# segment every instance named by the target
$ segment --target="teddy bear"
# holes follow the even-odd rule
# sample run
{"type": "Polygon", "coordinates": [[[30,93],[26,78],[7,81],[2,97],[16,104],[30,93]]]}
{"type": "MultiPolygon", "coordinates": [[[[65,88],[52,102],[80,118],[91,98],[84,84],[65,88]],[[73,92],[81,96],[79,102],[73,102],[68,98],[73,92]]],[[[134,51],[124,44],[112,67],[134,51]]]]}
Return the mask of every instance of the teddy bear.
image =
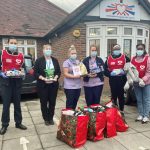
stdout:
{"type": "Polygon", "coordinates": [[[129,88],[129,87],[133,85],[133,83],[137,84],[141,87],[144,87],[145,85],[144,81],[140,78],[139,77],[139,73],[136,68],[132,63],[126,63],[124,67],[124,70],[126,74],[127,80],[126,85],[125,83],[124,89],[126,92],[129,88]]]}

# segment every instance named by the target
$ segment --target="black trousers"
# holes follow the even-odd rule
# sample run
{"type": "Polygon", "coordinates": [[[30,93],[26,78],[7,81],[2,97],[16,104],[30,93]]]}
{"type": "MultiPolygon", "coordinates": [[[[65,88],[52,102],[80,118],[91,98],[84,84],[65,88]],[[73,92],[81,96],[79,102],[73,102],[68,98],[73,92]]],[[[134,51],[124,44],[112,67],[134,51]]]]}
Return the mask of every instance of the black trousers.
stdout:
{"type": "Polygon", "coordinates": [[[93,104],[99,104],[100,102],[100,98],[102,93],[103,87],[103,85],[99,85],[101,86],[88,87],[84,87],[85,94],[85,98],[86,100],[87,106],[89,106],[93,104]]]}
{"type": "Polygon", "coordinates": [[[14,105],[14,117],[16,124],[20,124],[22,122],[22,118],[20,102],[21,98],[21,93],[22,79],[18,78],[10,78],[6,79],[2,79],[2,93],[1,93],[3,104],[2,116],[1,120],[2,122],[2,126],[7,127],[9,126],[10,116],[10,105],[12,101],[14,105]]]}
{"type": "Polygon", "coordinates": [[[77,103],[79,99],[81,91],[81,89],[64,89],[64,90],[66,97],[67,101],[66,99],[66,108],[70,108],[75,109],[77,105],[77,103]]]}
{"type": "Polygon", "coordinates": [[[38,88],[38,92],[40,100],[41,108],[42,115],[44,120],[47,121],[48,121],[52,120],[54,115],[56,102],[57,95],[59,84],[57,83],[53,83],[51,84],[47,84],[43,87],[42,88],[38,88]]]}
{"type": "Polygon", "coordinates": [[[111,96],[112,100],[115,105],[118,105],[118,101],[119,103],[119,108],[122,112],[124,109],[125,100],[124,95],[124,86],[126,82],[126,77],[124,76],[114,76],[116,77],[111,77],[110,76],[109,81],[111,92],[111,96]]]}

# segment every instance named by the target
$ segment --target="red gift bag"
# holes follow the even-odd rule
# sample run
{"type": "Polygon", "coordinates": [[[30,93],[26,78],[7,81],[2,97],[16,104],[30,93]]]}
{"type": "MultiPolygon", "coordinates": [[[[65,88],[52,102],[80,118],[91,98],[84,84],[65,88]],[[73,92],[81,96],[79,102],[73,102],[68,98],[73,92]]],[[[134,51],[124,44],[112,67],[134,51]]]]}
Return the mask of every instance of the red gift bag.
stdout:
{"type": "Polygon", "coordinates": [[[104,138],[104,131],[106,124],[106,116],[105,112],[102,111],[104,110],[99,110],[97,113],[96,110],[102,107],[102,106],[98,104],[93,104],[95,105],[92,105],[88,108],[90,109],[94,110],[92,111],[94,112],[88,112],[88,109],[86,106],[85,109],[87,109],[87,113],[89,116],[88,132],[87,139],[92,141],[96,141],[101,140],[104,138]]]}
{"type": "MultiPolygon", "coordinates": [[[[61,119],[58,131],[57,132],[57,138],[62,141],[66,143],[72,147],[77,148],[85,144],[85,143],[87,139],[88,124],[89,118],[87,115],[75,116],[71,115],[67,115],[62,113],[61,118],[61,119]]],[[[64,110],[67,111],[71,111],[69,110],[64,110]]]]}
{"type": "Polygon", "coordinates": [[[118,112],[117,108],[107,108],[105,112],[106,114],[106,137],[111,138],[109,137],[113,137],[117,135],[116,126],[117,114],[117,110],[118,112]]]}
{"type": "Polygon", "coordinates": [[[127,130],[129,127],[125,122],[122,117],[120,112],[118,111],[117,110],[117,115],[116,126],[116,130],[119,132],[123,132],[127,131],[127,130]]]}
{"type": "Polygon", "coordinates": [[[92,112],[94,113],[88,113],[89,115],[90,120],[89,118],[88,132],[87,139],[92,141],[96,141],[101,140],[104,138],[104,131],[106,123],[106,114],[103,112],[96,112],[98,113],[92,112]]]}

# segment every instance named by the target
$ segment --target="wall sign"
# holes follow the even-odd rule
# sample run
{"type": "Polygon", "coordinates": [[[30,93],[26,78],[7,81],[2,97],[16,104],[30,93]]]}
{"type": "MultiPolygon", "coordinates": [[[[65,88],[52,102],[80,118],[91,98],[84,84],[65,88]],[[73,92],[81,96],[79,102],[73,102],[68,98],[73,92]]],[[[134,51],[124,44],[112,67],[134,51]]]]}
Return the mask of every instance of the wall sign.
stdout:
{"type": "Polygon", "coordinates": [[[140,18],[138,6],[138,4],[137,0],[105,0],[107,1],[102,1],[100,4],[100,17],[103,18],[119,19],[124,20],[138,20],[139,22],[140,18]]]}

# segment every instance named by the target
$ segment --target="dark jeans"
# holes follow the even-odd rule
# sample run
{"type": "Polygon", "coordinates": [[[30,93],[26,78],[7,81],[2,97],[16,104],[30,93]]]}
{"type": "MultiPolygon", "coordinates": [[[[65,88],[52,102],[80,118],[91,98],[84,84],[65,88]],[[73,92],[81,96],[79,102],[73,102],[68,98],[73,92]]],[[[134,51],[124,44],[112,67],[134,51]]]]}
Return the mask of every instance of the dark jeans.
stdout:
{"type": "Polygon", "coordinates": [[[84,87],[85,94],[85,98],[86,100],[87,106],[89,106],[93,104],[99,104],[100,103],[100,99],[103,88],[103,85],[99,85],[101,86],[88,87],[84,87]]]}
{"type": "Polygon", "coordinates": [[[67,101],[66,99],[66,108],[70,108],[75,109],[76,108],[79,97],[80,97],[81,89],[64,89],[64,90],[66,97],[67,101]]]}
{"type": "Polygon", "coordinates": [[[10,116],[10,105],[12,101],[14,105],[14,117],[16,124],[20,124],[22,122],[22,118],[20,102],[21,98],[21,91],[22,79],[17,79],[11,78],[13,79],[8,78],[10,79],[2,79],[2,93],[1,93],[3,104],[2,116],[1,120],[2,122],[2,126],[7,127],[9,126],[10,116]]]}
{"type": "Polygon", "coordinates": [[[115,77],[110,77],[109,82],[111,91],[111,95],[113,103],[116,105],[117,105],[117,99],[119,103],[119,107],[122,112],[124,109],[125,102],[124,95],[124,86],[126,82],[126,78],[125,77],[117,76],[115,77]]]}
{"type": "Polygon", "coordinates": [[[49,120],[53,119],[55,109],[56,101],[57,94],[58,90],[58,86],[60,85],[56,84],[52,83],[53,84],[47,84],[42,88],[38,88],[38,92],[40,100],[41,106],[41,110],[43,118],[46,121],[51,121],[49,120]]]}

